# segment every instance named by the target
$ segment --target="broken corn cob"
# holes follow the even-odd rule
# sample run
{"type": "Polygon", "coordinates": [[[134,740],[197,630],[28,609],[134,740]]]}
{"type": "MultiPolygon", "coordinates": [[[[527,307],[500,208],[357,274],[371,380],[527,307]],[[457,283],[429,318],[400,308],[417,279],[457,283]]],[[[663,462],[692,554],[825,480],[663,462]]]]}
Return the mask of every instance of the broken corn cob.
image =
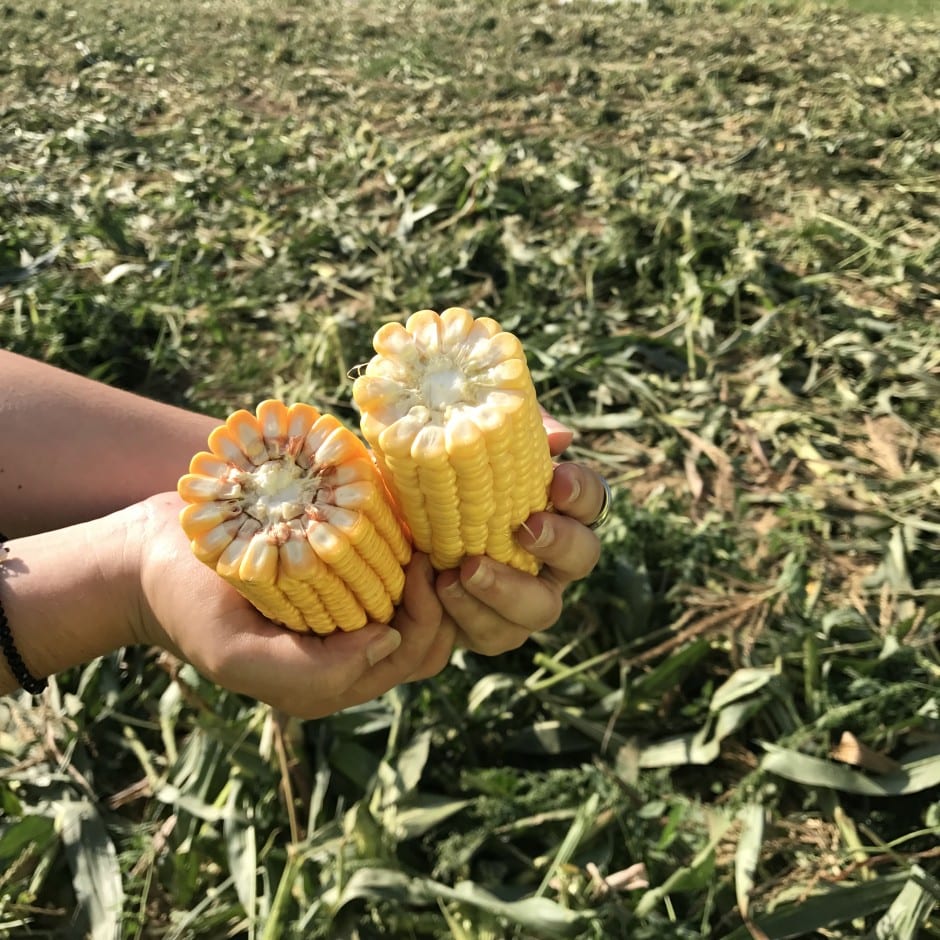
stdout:
{"type": "Polygon", "coordinates": [[[412,314],[404,326],[392,322],[380,328],[373,339],[376,354],[353,384],[353,397],[361,412],[362,431],[410,529],[415,548],[429,554],[434,567],[441,570],[455,567],[467,555],[484,554],[530,573],[538,570],[537,560],[517,544],[513,534],[531,513],[547,508],[553,465],[532,381],[521,342],[489,317],[474,318],[466,309],[454,307],[439,313],[426,309],[412,314]]]}
{"type": "Polygon", "coordinates": [[[238,410],[208,436],[209,452],[197,453],[178,485],[178,493],[188,504],[181,512],[181,523],[196,556],[234,586],[266,617],[297,631],[324,634],[339,628],[350,632],[370,621],[388,622],[404,588],[404,569],[412,550],[391,499],[364,444],[332,415],[322,414],[309,405],[266,400],[255,411],[238,410]]]}

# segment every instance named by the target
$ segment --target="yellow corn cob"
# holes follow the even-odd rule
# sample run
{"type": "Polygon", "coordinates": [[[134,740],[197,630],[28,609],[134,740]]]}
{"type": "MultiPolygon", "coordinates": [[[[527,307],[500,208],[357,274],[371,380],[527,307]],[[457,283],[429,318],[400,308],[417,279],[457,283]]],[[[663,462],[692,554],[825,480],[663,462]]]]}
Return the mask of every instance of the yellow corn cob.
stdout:
{"type": "Polygon", "coordinates": [[[456,566],[467,555],[484,554],[530,572],[539,570],[536,559],[517,544],[513,533],[532,512],[547,508],[553,465],[522,343],[490,317],[473,318],[465,308],[450,308],[440,314],[426,309],[413,314],[404,326],[393,322],[380,328],[374,338],[375,355],[353,385],[353,396],[361,412],[361,429],[411,531],[415,548],[430,554],[432,565],[441,570],[456,566]]]}
{"type": "Polygon", "coordinates": [[[403,566],[410,559],[411,545],[379,473],[361,441],[334,418],[308,405],[266,400],[252,413],[240,409],[209,435],[209,451],[195,455],[177,490],[188,505],[181,511],[181,523],[196,556],[234,586],[266,617],[297,631],[324,634],[339,628],[347,631],[361,628],[368,620],[388,622],[404,588],[403,566]]]}

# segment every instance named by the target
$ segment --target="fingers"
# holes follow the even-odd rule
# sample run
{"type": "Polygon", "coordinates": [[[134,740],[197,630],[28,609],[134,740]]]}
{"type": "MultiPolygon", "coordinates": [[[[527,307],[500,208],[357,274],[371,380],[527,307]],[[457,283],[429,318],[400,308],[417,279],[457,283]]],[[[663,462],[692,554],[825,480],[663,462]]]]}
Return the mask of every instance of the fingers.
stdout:
{"type": "Polygon", "coordinates": [[[380,624],[368,624],[360,630],[348,633],[336,632],[324,637],[296,633],[270,623],[251,609],[229,616],[225,632],[217,635],[217,648],[205,654],[202,662],[195,663],[210,679],[238,693],[249,695],[299,717],[308,718],[320,717],[335,711],[335,701],[343,696],[377,665],[401,646],[402,637],[396,630],[380,624]]]}
{"type": "Polygon", "coordinates": [[[430,677],[440,672],[449,662],[457,636],[457,629],[452,619],[445,614],[434,589],[435,574],[426,555],[415,552],[406,570],[406,583],[401,603],[394,618],[392,631],[402,636],[400,646],[362,675],[356,683],[333,701],[330,708],[337,711],[375,698],[397,685],[430,677]]]}
{"type": "Polygon", "coordinates": [[[561,463],[555,469],[550,491],[550,499],[556,511],[585,525],[589,525],[597,519],[605,502],[605,489],[600,475],[581,464],[575,463],[561,463]]]}
{"type": "Polygon", "coordinates": [[[216,578],[214,590],[204,592],[202,630],[189,632],[179,651],[213,681],[233,691],[250,696],[301,718],[317,718],[375,698],[394,686],[434,675],[447,665],[456,640],[457,626],[444,612],[433,587],[435,575],[426,556],[417,552],[407,568],[404,595],[392,626],[371,623],[351,633],[336,632],[324,637],[292,632],[265,619],[245,599],[216,578]]]}
{"type": "Polygon", "coordinates": [[[433,589],[435,575],[428,556],[421,552],[415,551],[405,570],[406,579],[399,611],[412,621],[434,620],[440,617],[442,607],[433,589]]]}
{"type": "Polygon", "coordinates": [[[451,618],[444,611],[435,591],[435,573],[426,554],[415,551],[406,569],[406,580],[402,599],[391,625],[402,637],[400,646],[366,675],[354,690],[356,696],[364,695],[363,701],[373,697],[400,683],[420,680],[438,674],[448,663],[454,646],[457,630],[451,618]]]}
{"type": "Polygon", "coordinates": [[[575,519],[549,512],[542,512],[531,515],[517,537],[520,545],[532,553],[544,566],[540,572],[539,578],[554,581],[561,589],[571,582],[585,578],[596,565],[600,557],[601,547],[600,540],[594,532],[575,519]]]}
{"type": "Polygon", "coordinates": [[[574,434],[572,430],[548,414],[545,410],[541,408],[542,414],[542,420],[548,439],[551,456],[557,456],[564,452],[571,443],[574,434]]]}
{"type": "Polygon", "coordinates": [[[416,551],[406,570],[406,582],[401,604],[393,622],[403,637],[402,645],[386,665],[386,669],[398,666],[405,671],[408,681],[414,681],[434,675],[445,667],[453,649],[456,627],[444,611],[435,589],[436,574],[427,555],[416,551]]]}
{"type": "Polygon", "coordinates": [[[555,512],[534,513],[517,534],[520,545],[530,551],[543,564],[537,578],[482,556],[465,560],[458,571],[442,573],[437,579],[437,593],[445,612],[458,625],[458,641],[479,653],[496,655],[521,645],[532,633],[550,628],[561,615],[563,590],[571,582],[586,577],[598,563],[601,549],[599,538],[587,527],[600,513],[605,501],[604,484],[598,474],[577,463],[565,463],[556,467],[550,493],[555,512]]]}
{"type": "MultiPolygon", "coordinates": [[[[398,682],[414,682],[435,676],[448,665],[456,643],[457,635],[457,626],[447,614],[442,614],[440,621],[430,629],[426,625],[422,627],[416,624],[399,624],[398,627],[406,637],[419,630],[431,636],[430,642],[423,643],[421,653],[416,653],[410,645],[406,645],[387,662],[385,669],[393,668],[402,670],[404,677],[398,682]]],[[[377,675],[382,676],[382,671],[377,669],[377,675]]]]}
{"type": "Polygon", "coordinates": [[[546,629],[556,622],[561,613],[561,590],[555,582],[530,575],[484,557],[475,557],[464,562],[458,571],[445,572],[438,577],[437,585],[438,595],[447,613],[459,626],[458,642],[483,655],[496,655],[522,645],[533,632],[546,629]],[[524,624],[515,622],[524,611],[524,624]]]}

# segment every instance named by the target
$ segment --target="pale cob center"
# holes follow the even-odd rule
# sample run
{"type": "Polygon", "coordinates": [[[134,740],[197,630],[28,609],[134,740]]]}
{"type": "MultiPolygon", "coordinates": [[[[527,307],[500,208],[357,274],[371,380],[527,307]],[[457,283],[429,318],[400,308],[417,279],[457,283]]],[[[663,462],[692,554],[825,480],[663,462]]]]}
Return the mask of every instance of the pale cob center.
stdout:
{"type": "Polygon", "coordinates": [[[293,457],[287,456],[274,460],[270,460],[250,472],[236,474],[235,479],[241,486],[242,495],[234,501],[245,514],[257,520],[263,527],[268,528],[315,512],[315,505],[322,488],[322,475],[299,467],[293,457]]]}
{"type": "Polygon", "coordinates": [[[446,427],[453,414],[462,414],[474,421],[476,408],[487,401],[489,394],[501,387],[501,383],[494,381],[492,363],[478,364],[467,362],[465,351],[462,347],[450,353],[438,352],[431,354],[424,351],[416,356],[399,381],[394,409],[398,418],[410,414],[424,423],[446,427]]]}
{"type": "Polygon", "coordinates": [[[472,379],[453,360],[450,356],[442,355],[436,357],[425,367],[423,376],[416,376],[415,386],[420,403],[429,409],[431,420],[445,425],[453,407],[463,405],[476,405],[480,399],[480,393],[472,379]]]}

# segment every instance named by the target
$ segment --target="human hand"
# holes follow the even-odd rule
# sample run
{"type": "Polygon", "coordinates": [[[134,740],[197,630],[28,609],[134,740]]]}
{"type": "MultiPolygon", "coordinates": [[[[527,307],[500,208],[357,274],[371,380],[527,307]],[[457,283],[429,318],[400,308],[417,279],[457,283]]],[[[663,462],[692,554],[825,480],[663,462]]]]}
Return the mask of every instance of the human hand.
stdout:
{"type": "MultiPolygon", "coordinates": [[[[550,628],[561,614],[563,589],[590,573],[599,559],[600,542],[589,526],[604,504],[604,486],[599,475],[578,463],[557,465],[549,494],[555,511],[533,514],[518,537],[521,544],[544,563],[537,577],[485,558],[469,558],[456,570],[435,574],[426,555],[416,552],[408,566],[404,594],[391,626],[372,623],[352,633],[337,632],[324,637],[294,633],[265,619],[246,599],[194,557],[177,518],[183,504],[175,493],[160,494],[144,502],[145,522],[139,534],[140,599],[134,633],[136,640],[163,648],[194,665],[207,678],[228,689],[257,698],[300,718],[320,717],[375,698],[400,683],[431,677],[444,669],[456,644],[487,655],[497,655],[521,645],[535,632],[550,628]]],[[[551,452],[559,455],[570,443],[572,432],[545,415],[551,452]]]]}
{"type": "MultiPolygon", "coordinates": [[[[497,655],[522,645],[532,634],[552,627],[562,612],[564,590],[570,583],[588,576],[600,558],[600,540],[588,526],[599,516],[606,503],[605,485],[600,475],[577,463],[563,463],[556,466],[549,496],[555,511],[534,513],[517,536],[519,543],[543,563],[539,575],[531,575],[484,557],[466,559],[458,569],[444,572],[436,578],[436,592],[442,606],[444,622],[453,622],[457,644],[486,655],[497,655]]],[[[559,456],[571,442],[573,432],[543,412],[543,421],[553,456],[559,456]]]]}
{"type": "Polygon", "coordinates": [[[163,648],[193,665],[206,678],[230,690],[258,699],[300,718],[321,717],[374,698],[410,679],[433,674],[445,666],[454,644],[455,626],[445,621],[429,587],[430,567],[425,556],[417,556],[410,567],[404,598],[393,627],[372,623],[351,633],[336,632],[325,637],[295,633],[264,618],[247,600],[193,555],[178,518],[183,503],[175,493],[164,493],[143,502],[143,520],[130,545],[139,554],[139,599],[133,632],[136,641],[163,648]]]}

